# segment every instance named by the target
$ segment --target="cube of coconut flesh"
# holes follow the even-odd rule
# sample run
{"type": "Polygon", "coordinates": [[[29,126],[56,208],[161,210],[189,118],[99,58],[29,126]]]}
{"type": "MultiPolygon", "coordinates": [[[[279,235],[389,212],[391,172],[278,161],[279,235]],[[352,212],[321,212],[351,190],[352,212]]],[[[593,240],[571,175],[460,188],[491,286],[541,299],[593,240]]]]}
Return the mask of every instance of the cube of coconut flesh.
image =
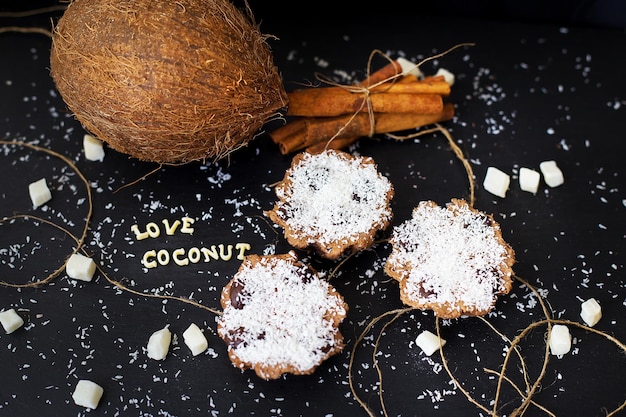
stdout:
{"type": "Polygon", "coordinates": [[[563,355],[569,352],[571,348],[571,337],[569,329],[566,325],[556,324],[553,325],[549,335],[549,345],[552,355],[559,356],[563,355]]]}
{"type": "Polygon", "coordinates": [[[150,336],[147,347],[147,354],[149,358],[157,360],[163,360],[168,354],[172,336],[170,331],[167,326],[162,329],[156,331],[150,336]]]}
{"type": "Polygon", "coordinates": [[[34,208],[36,208],[43,205],[52,199],[52,195],[50,190],[47,185],[46,179],[42,178],[36,181],[29,184],[29,194],[34,208]]]}
{"type": "Polygon", "coordinates": [[[550,160],[548,161],[544,161],[540,163],[540,169],[543,175],[546,184],[551,187],[556,187],[564,183],[564,177],[562,172],[554,160],[550,160]]]}
{"type": "Polygon", "coordinates": [[[105,154],[103,145],[102,141],[89,134],[85,134],[83,138],[83,146],[85,157],[88,161],[103,161],[105,154]]]}
{"type": "Polygon", "coordinates": [[[0,312],[0,323],[5,330],[6,334],[10,334],[22,326],[23,326],[24,322],[22,318],[12,307],[11,309],[4,311],[0,312]]]}
{"type": "Polygon", "coordinates": [[[528,168],[522,167],[519,173],[519,181],[520,189],[531,193],[536,194],[539,186],[541,174],[537,171],[528,168]]]}
{"type": "Polygon", "coordinates": [[[510,184],[510,176],[504,172],[495,167],[490,166],[487,170],[485,178],[483,184],[484,189],[492,194],[502,198],[505,198],[508,189],[510,184]]]}
{"type": "Polygon", "coordinates": [[[601,307],[598,302],[594,298],[590,298],[581,304],[581,310],[580,315],[583,320],[588,326],[593,327],[601,319],[602,315],[601,307]]]}
{"type": "Polygon", "coordinates": [[[421,348],[426,355],[430,356],[446,343],[446,339],[441,339],[435,334],[427,330],[425,330],[418,335],[415,341],[417,345],[421,348]]]}
{"type": "Polygon", "coordinates": [[[96,265],[93,259],[78,253],[74,253],[76,254],[71,255],[67,262],[66,267],[66,271],[67,275],[71,278],[88,282],[92,280],[94,274],[96,269],[96,265]]]}
{"type": "Polygon", "coordinates": [[[98,405],[104,391],[102,387],[94,382],[89,380],[79,380],[72,395],[72,397],[76,405],[77,405],[91,409],[95,409],[98,405]]]}
{"type": "Polygon", "coordinates": [[[193,356],[195,356],[205,351],[208,347],[208,342],[204,334],[200,328],[196,324],[192,323],[183,333],[184,342],[188,346],[191,351],[193,356]]]}

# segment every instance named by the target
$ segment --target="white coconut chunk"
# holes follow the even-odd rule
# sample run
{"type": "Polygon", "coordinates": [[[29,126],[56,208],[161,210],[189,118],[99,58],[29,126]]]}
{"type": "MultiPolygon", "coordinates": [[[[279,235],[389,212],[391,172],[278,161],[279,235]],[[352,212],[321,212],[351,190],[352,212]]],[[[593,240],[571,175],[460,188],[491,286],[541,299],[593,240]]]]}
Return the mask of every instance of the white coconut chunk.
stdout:
{"type": "Polygon", "coordinates": [[[104,149],[102,141],[89,134],[85,134],[83,138],[83,146],[86,159],[92,161],[103,161],[105,154],[104,149]]]}
{"type": "Polygon", "coordinates": [[[510,183],[510,176],[504,172],[495,167],[488,167],[485,178],[483,184],[485,190],[499,197],[504,198],[509,187],[510,183]]]}
{"type": "Polygon", "coordinates": [[[540,169],[543,175],[546,184],[551,187],[556,187],[564,183],[564,177],[562,172],[553,159],[548,161],[544,161],[540,163],[540,169]]]}
{"type": "Polygon", "coordinates": [[[52,195],[50,190],[47,185],[46,179],[43,178],[39,180],[29,184],[29,192],[31,200],[33,204],[34,208],[36,208],[46,203],[52,199],[52,195]]]}
{"type": "Polygon", "coordinates": [[[96,408],[102,396],[104,391],[102,387],[94,382],[87,380],[79,380],[72,395],[72,397],[76,405],[92,409],[96,408]]]}
{"type": "Polygon", "coordinates": [[[566,325],[555,324],[552,327],[549,337],[549,345],[552,355],[558,356],[563,355],[569,352],[571,348],[571,337],[569,329],[566,325]]]}
{"type": "Polygon", "coordinates": [[[183,333],[184,342],[189,348],[194,356],[195,356],[205,351],[208,347],[208,342],[203,332],[197,325],[192,323],[183,333]]]}
{"type": "Polygon", "coordinates": [[[0,322],[6,333],[9,334],[13,332],[24,325],[24,321],[20,315],[14,309],[10,309],[0,313],[0,322]]]}
{"type": "Polygon", "coordinates": [[[96,265],[93,259],[78,253],[74,253],[76,254],[71,255],[67,262],[66,267],[66,271],[67,275],[71,278],[89,282],[92,280],[94,274],[96,269],[96,265]]]}
{"type": "Polygon", "coordinates": [[[592,327],[599,322],[602,316],[601,306],[594,298],[590,298],[581,304],[581,310],[580,315],[583,320],[588,326],[592,327]]]}
{"type": "Polygon", "coordinates": [[[539,186],[541,175],[539,172],[528,168],[522,167],[519,172],[519,182],[520,188],[524,191],[530,192],[536,194],[539,186]]]}
{"type": "Polygon", "coordinates": [[[415,341],[417,345],[421,348],[426,355],[430,356],[440,348],[440,344],[441,346],[445,345],[446,341],[445,339],[440,338],[435,334],[427,330],[425,330],[418,335],[415,341]]]}
{"type": "Polygon", "coordinates": [[[443,76],[446,82],[447,83],[451,86],[453,86],[455,81],[455,75],[451,72],[448,70],[444,68],[439,68],[436,73],[435,76],[443,76]]]}
{"type": "Polygon", "coordinates": [[[162,329],[156,331],[150,336],[147,347],[147,354],[149,358],[157,360],[163,360],[168,354],[172,336],[168,326],[167,326],[162,329]]]}
{"type": "Polygon", "coordinates": [[[418,78],[422,78],[423,74],[419,67],[414,62],[402,57],[400,57],[395,60],[400,66],[404,75],[408,75],[409,74],[413,75],[418,78]]]}

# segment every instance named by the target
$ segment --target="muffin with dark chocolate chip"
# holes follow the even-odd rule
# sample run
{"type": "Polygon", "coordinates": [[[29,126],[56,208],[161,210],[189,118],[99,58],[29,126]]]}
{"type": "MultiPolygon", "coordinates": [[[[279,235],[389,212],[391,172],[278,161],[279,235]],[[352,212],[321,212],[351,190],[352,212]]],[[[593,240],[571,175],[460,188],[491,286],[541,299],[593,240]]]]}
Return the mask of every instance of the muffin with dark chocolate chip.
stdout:
{"type": "Polygon", "coordinates": [[[387,229],[392,219],[392,212],[390,202],[394,194],[394,188],[390,181],[377,170],[377,166],[372,158],[352,155],[346,152],[333,150],[328,150],[315,154],[303,152],[295,156],[283,179],[274,189],[278,199],[273,208],[265,213],[273,222],[283,228],[285,238],[295,249],[312,250],[322,257],[335,261],[344,254],[354,253],[371,247],[378,232],[387,229]]]}
{"type": "Polygon", "coordinates": [[[343,298],[328,282],[320,278],[316,272],[297,258],[294,252],[280,255],[250,255],[245,258],[238,271],[222,290],[221,299],[223,313],[218,319],[217,332],[227,345],[229,358],[234,365],[242,370],[251,369],[262,379],[276,379],[287,373],[299,375],[311,374],[324,360],[340,352],[344,348],[343,337],[339,330],[339,325],[346,316],[348,307],[343,298]]]}
{"type": "Polygon", "coordinates": [[[385,264],[384,271],[399,282],[401,299],[405,304],[425,310],[433,310],[436,316],[443,318],[456,318],[462,316],[481,316],[492,310],[498,297],[511,291],[515,252],[503,239],[500,227],[493,217],[472,207],[465,200],[453,199],[444,208],[431,201],[423,201],[413,210],[412,218],[394,228],[390,240],[392,251],[385,264]]]}

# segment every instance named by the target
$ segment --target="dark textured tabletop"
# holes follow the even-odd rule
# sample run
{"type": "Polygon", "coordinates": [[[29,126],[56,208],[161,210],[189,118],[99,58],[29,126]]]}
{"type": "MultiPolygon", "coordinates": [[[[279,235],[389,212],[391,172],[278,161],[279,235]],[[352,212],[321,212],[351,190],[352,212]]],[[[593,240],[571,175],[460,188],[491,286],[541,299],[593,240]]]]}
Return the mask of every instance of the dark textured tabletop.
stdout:
{"type": "MultiPolygon", "coordinates": [[[[493,215],[501,226],[504,239],[516,250],[515,279],[511,293],[499,298],[493,311],[484,317],[437,321],[445,344],[443,355],[426,356],[414,341],[423,330],[437,332],[437,322],[430,311],[405,311],[396,318],[387,312],[402,308],[397,283],[382,271],[391,247],[384,241],[342,263],[323,261],[313,254],[299,254],[316,269],[326,274],[351,308],[341,327],[347,344],[343,352],[326,360],[311,376],[288,376],[264,382],[251,371],[242,372],[232,366],[223,341],[216,334],[216,315],[204,307],[219,310],[220,291],[240,266],[237,257],[181,266],[171,263],[148,269],[141,262],[145,252],[248,243],[253,254],[284,253],[291,248],[263,214],[276,201],[272,185],[282,178],[294,155],[283,155],[265,133],[225,160],[164,167],[130,158],[107,147],[104,161],[87,161],[82,150],[84,130],[68,111],[49,74],[50,39],[43,34],[0,33],[0,138],[0,281],[21,286],[0,286],[0,311],[14,309],[26,323],[10,335],[0,331],[0,417],[86,415],[121,416],[368,416],[461,416],[509,415],[525,401],[527,389],[538,383],[524,416],[563,415],[605,416],[625,403],[626,279],[624,266],[626,235],[626,140],[626,34],[620,28],[543,22],[502,21],[472,17],[412,14],[360,15],[354,19],[279,17],[264,10],[257,17],[263,31],[276,36],[268,39],[287,91],[315,79],[318,72],[342,84],[363,77],[372,50],[418,62],[462,43],[472,43],[422,65],[428,75],[443,67],[456,76],[448,101],[455,104],[455,117],[444,124],[473,170],[476,208],[493,215]],[[564,184],[553,188],[541,182],[536,195],[519,189],[518,174],[522,167],[538,170],[542,161],[554,160],[564,175],[564,184]],[[546,324],[545,306],[551,319],[571,322],[572,349],[561,357],[550,355],[544,369],[546,324]],[[91,283],[69,279],[62,267],[84,232],[83,248],[100,266],[91,283]],[[193,217],[194,232],[138,240],[131,227],[193,217]],[[93,411],[74,404],[72,393],[79,379],[93,380],[105,389],[99,406],[93,411]],[[158,362],[146,356],[148,336],[167,325],[175,336],[166,359],[158,362]],[[489,193],[482,186],[488,166],[510,174],[511,184],[504,198],[489,193]],[[208,351],[192,357],[181,335],[191,323],[199,325],[209,341],[208,351]],[[54,197],[45,206],[33,209],[27,185],[45,176],[54,197]],[[592,329],[581,327],[580,305],[592,297],[602,306],[602,319],[592,329]],[[44,279],[61,267],[59,274],[41,285],[23,286],[44,279]],[[507,355],[513,342],[521,355],[507,355]],[[507,381],[498,377],[505,365],[507,381]]],[[[442,133],[434,133],[401,142],[381,135],[360,140],[348,151],[373,158],[395,187],[393,225],[406,221],[419,201],[432,200],[443,206],[453,198],[471,198],[466,170],[442,133]]],[[[1,19],[4,26],[49,23],[59,11],[42,17],[1,19]]],[[[270,132],[279,122],[266,125],[270,132]]]]}

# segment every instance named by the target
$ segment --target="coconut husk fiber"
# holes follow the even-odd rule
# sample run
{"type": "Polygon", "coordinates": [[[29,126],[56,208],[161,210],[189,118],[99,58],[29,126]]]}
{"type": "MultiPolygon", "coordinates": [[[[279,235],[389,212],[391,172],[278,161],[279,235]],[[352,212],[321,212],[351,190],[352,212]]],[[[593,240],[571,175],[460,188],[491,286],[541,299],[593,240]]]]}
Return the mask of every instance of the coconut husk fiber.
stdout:
{"type": "Polygon", "coordinates": [[[287,103],[287,96],[265,35],[260,32],[249,9],[245,13],[226,0],[190,0],[164,1],[142,0],[73,0],[53,28],[51,56],[51,75],[59,92],[69,109],[88,131],[118,151],[139,159],[166,164],[177,164],[206,159],[220,159],[249,142],[270,118],[277,116],[287,103]]]}

